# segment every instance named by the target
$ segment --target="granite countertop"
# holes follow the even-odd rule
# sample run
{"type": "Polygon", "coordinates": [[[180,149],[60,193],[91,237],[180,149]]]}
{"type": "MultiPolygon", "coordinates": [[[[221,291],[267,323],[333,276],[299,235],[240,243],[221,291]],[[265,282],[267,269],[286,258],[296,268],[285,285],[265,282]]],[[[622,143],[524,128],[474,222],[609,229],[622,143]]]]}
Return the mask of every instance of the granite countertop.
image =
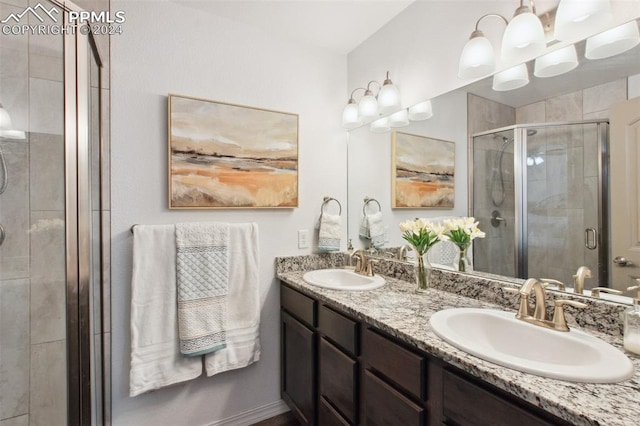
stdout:
{"type": "MultiPolygon", "coordinates": [[[[478,358],[456,348],[437,337],[429,325],[429,317],[439,310],[457,307],[473,307],[506,310],[502,306],[435,289],[420,293],[415,290],[415,284],[385,276],[386,284],[381,288],[369,291],[343,291],[326,289],[306,284],[302,278],[304,271],[280,271],[277,276],[292,287],[331,305],[354,317],[374,326],[423,351],[447,362],[476,377],[525,400],[542,409],[576,425],[637,425],[640,420],[640,357],[627,353],[636,368],[632,379],[616,384],[599,384],[577,383],[545,378],[509,369],[478,358]]],[[[622,340],[618,337],[589,330],[587,332],[606,341],[622,350],[622,340]]]]}

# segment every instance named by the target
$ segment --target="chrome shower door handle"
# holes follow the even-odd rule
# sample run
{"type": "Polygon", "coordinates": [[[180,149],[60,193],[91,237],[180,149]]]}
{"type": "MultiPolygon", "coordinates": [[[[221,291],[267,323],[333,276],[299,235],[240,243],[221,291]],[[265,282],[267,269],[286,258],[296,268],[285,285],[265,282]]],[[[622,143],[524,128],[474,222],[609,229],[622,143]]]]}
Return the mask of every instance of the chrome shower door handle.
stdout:
{"type": "Polygon", "coordinates": [[[5,239],[5,232],[4,228],[1,223],[0,226],[0,245],[1,247],[5,239]]]}
{"type": "Polygon", "coordinates": [[[594,250],[597,248],[598,244],[598,234],[596,229],[591,227],[585,229],[585,247],[590,250],[594,250]],[[590,235],[592,235],[592,238],[590,238],[590,235]]]}

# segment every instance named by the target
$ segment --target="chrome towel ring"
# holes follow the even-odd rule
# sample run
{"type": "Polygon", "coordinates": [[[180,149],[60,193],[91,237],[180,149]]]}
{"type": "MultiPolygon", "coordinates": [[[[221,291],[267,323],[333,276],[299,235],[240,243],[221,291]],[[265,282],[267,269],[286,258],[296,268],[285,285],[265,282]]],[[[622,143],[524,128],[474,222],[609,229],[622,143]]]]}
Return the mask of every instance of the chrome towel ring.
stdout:
{"type": "Polygon", "coordinates": [[[329,202],[334,201],[338,204],[339,208],[339,212],[338,215],[341,215],[342,209],[341,203],[336,199],[332,197],[326,196],[323,199],[323,203],[321,207],[321,215],[324,214],[324,208],[329,202]]]}
{"type": "Polygon", "coordinates": [[[369,203],[374,202],[376,203],[378,207],[378,211],[381,211],[381,206],[377,199],[366,197],[364,199],[363,211],[363,215],[367,215],[366,211],[366,207],[367,207],[369,203]]]}

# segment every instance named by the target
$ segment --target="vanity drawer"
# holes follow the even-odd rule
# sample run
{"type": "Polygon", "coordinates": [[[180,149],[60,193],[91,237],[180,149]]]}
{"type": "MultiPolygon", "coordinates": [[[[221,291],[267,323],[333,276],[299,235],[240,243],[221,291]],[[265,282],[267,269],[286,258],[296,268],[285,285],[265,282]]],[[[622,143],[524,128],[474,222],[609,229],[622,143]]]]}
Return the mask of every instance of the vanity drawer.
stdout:
{"type": "Polygon", "coordinates": [[[414,425],[418,426],[426,423],[425,409],[411,401],[368,370],[364,370],[363,400],[363,425],[370,426],[378,425],[382,426],[395,425],[410,426],[414,425]]]}
{"type": "Polygon", "coordinates": [[[358,355],[358,323],[322,304],[319,309],[319,323],[318,330],[330,340],[334,342],[349,354],[355,357],[358,355]]]}
{"type": "Polygon", "coordinates": [[[531,413],[509,401],[451,372],[445,370],[443,374],[443,412],[447,420],[446,424],[452,423],[461,425],[480,426],[488,425],[495,426],[505,426],[518,425],[537,426],[559,424],[541,418],[531,413]]]}
{"type": "Polygon", "coordinates": [[[321,397],[318,409],[318,425],[327,426],[350,426],[350,424],[328,403],[325,399],[321,397]]]}
{"type": "Polygon", "coordinates": [[[422,400],[426,400],[426,359],[422,356],[404,348],[396,343],[370,329],[365,329],[363,336],[363,353],[365,362],[372,368],[391,380],[404,389],[422,400]]]}
{"type": "Polygon", "coordinates": [[[357,385],[358,367],[357,362],[345,354],[325,339],[321,337],[320,342],[319,371],[320,395],[332,404],[344,417],[351,424],[357,424],[357,385]]]}
{"type": "Polygon", "coordinates": [[[285,285],[281,285],[280,289],[281,293],[281,307],[289,313],[300,320],[313,327],[317,327],[316,316],[316,306],[317,302],[311,298],[285,285]]]}

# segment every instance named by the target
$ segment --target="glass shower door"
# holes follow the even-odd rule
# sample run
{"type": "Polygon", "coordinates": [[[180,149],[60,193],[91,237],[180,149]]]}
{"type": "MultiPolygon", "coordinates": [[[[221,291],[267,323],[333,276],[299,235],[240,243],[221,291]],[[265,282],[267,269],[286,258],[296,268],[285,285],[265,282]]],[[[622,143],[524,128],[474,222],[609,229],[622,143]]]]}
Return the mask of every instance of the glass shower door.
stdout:
{"type": "Polygon", "coordinates": [[[606,209],[602,201],[601,175],[607,171],[601,169],[601,155],[602,151],[601,134],[605,129],[606,123],[579,123],[573,124],[532,127],[527,129],[526,157],[522,159],[526,178],[526,205],[525,220],[527,244],[525,252],[528,276],[555,279],[573,287],[573,276],[580,266],[587,266],[592,272],[592,278],[584,283],[589,288],[607,283],[606,260],[606,226],[601,226],[606,209]],[[600,260],[604,254],[605,262],[600,260]]]}

